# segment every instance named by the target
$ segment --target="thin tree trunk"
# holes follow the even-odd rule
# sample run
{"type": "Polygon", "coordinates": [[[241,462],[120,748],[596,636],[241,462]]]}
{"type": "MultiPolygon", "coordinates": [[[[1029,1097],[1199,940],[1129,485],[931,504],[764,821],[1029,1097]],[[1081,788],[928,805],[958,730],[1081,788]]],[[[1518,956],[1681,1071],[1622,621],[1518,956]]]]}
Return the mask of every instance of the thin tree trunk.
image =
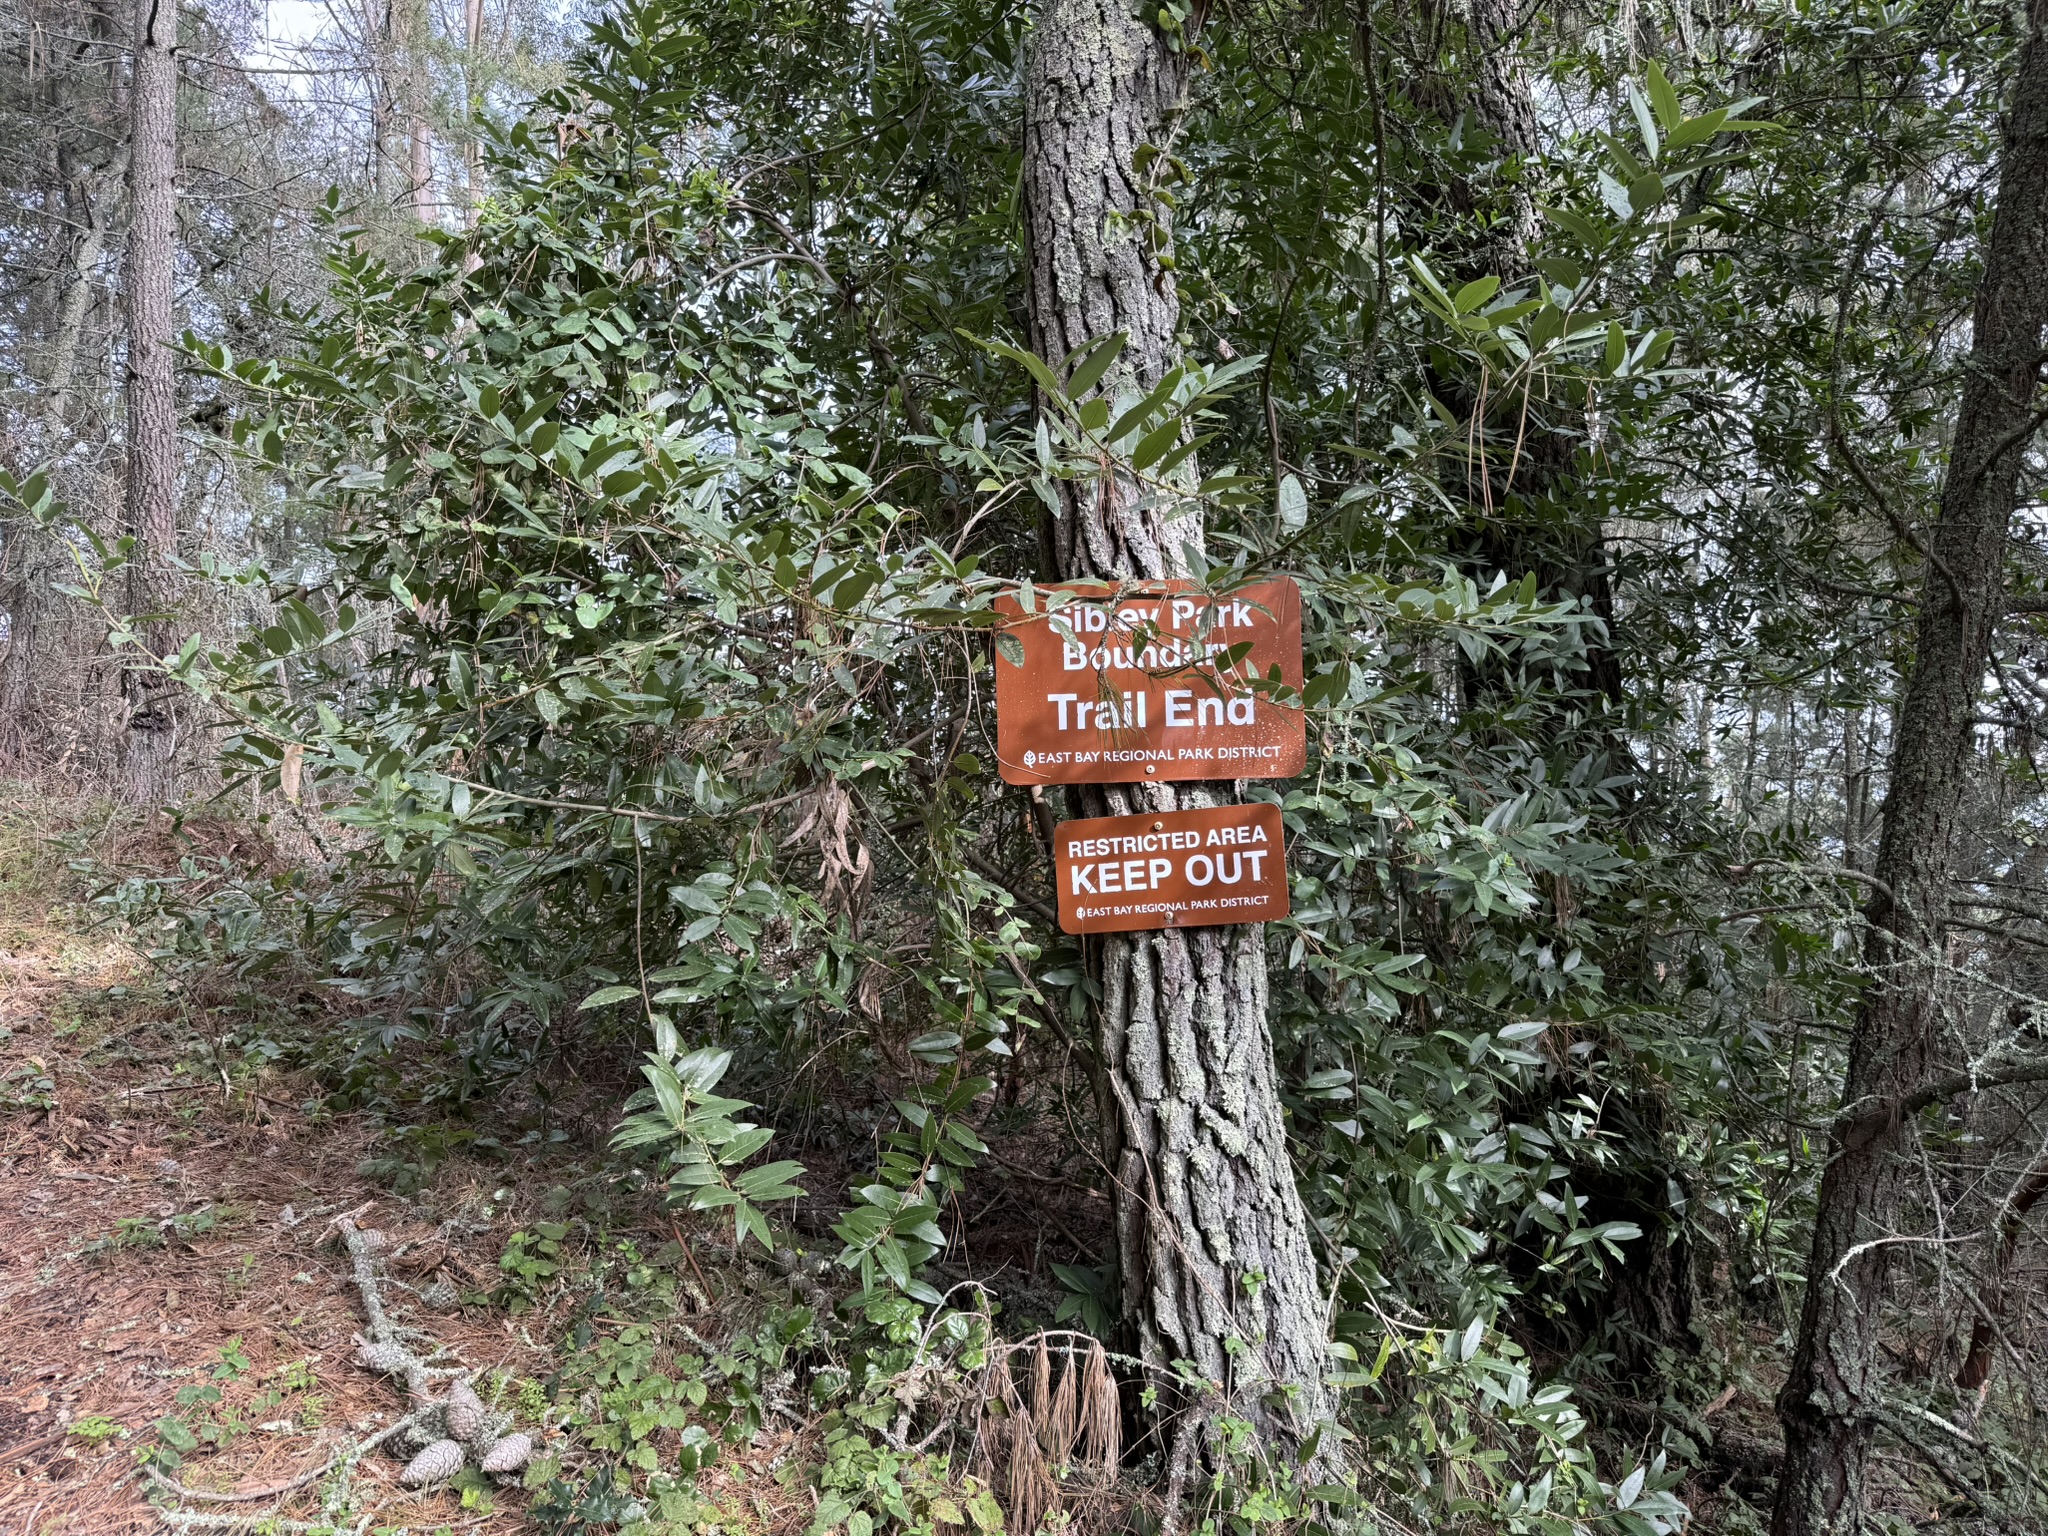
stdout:
{"type": "Polygon", "coordinates": [[[432,223],[439,217],[434,185],[432,128],[428,117],[431,89],[423,48],[431,23],[421,0],[393,0],[392,25],[394,75],[403,81],[406,127],[407,203],[413,215],[421,224],[432,223]]]}
{"type": "Polygon", "coordinates": [[[432,141],[431,128],[424,117],[415,115],[410,118],[409,135],[409,174],[411,207],[415,218],[422,223],[432,223],[438,219],[438,206],[435,196],[432,160],[432,141]]]}
{"type": "Polygon", "coordinates": [[[2028,1213],[2048,1194],[2048,1160],[2042,1160],[2029,1170],[2012,1192],[2001,1215],[1998,1241],[1980,1301],[1982,1313],[1974,1323],[1965,1358],[1955,1377],[1958,1387],[1981,1392],[1991,1379],[1997,1337],[1994,1321],[2005,1315],[2006,1277],[2016,1256],[2028,1213]]]}
{"type": "MultiPolygon", "coordinates": [[[[180,593],[177,573],[179,448],[173,350],[178,12],[176,0],[137,0],[131,94],[130,221],[125,276],[127,291],[127,527],[136,542],[129,566],[129,612],[147,616],[140,635],[151,653],[162,658],[179,644],[171,614],[180,593]]],[[[152,669],[137,666],[124,673],[128,710],[124,778],[129,798],[152,805],[165,799],[174,769],[180,713],[176,694],[152,669]]]]}
{"type": "Polygon", "coordinates": [[[477,221],[481,174],[481,147],[477,135],[484,104],[482,73],[482,37],[484,14],[483,0],[464,0],[464,30],[468,95],[469,137],[464,147],[464,211],[466,227],[474,228],[477,221]]]}
{"type": "Polygon", "coordinates": [[[2048,0],[2032,0],[2000,168],[1997,208],[1974,313],[1972,344],[1940,507],[1922,575],[1915,666],[1898,714],[1875,873],[1881,885],[1868,907],[1867,984],[1852,1036],[1844,1098],[1819,1196],[1800,1328],[1788,1378],[1777,1400],[1787,1447],[1772,1524],[1773,1536],[1847,1536],[1861,1528],[1868,1454],[1883,1395],[1879,1338],[1913,1125],[1900,1106],[1925,1080],[1943,1009],[1942,955],[1956,821],[1972,762],[1972,721],[2003,601],[2002,570],[2024,453],[2035,432],[2044,325],[2048,327],[2048,0]]]}
{"type": "MultiPolygon", "coordinates": [[[[1149,1362],[1187,1361],[1280,1448],[1294,1448],[1332,1416],[1324,1378],[1326,1306],[1284,1131],[1267,1019],[1268,986],[1262,925],[1109,936],[1087,943],[1089,970],[1101,989],[1098,1022],[1122,1325],[1149,1362]]],[[[1034,348],[1055,366],[1078,346],[1123,331],[1129,342],[1104,391],[1149,387],[1179,362],[1178,302],[1147,196],[1132,161],[1141,144],[1163,145],[1182,97],[1184,63],[1124,0],[1043,0],[1027,65],[1024,188],[1030,257],[1028,306],[1034,348]]],[[[1128,483],[1081,488],[1048,529],[1049,566],[1060,579],[1158,579],[1184,575],[1202,547],[1201,513],[1191,497],[1172,509],[1139,507],[1128,483]]],[[[1086,786],[1074,797],[1084,815],[1127,814],[1234,802],[1232,783],[1086,786]]],[[[1316,1470],[1333,1464],[1325,1445],[1316,1470]]]]}
{"type": "Polygon", "coordinates": [[[1843,734],[1843,804],[1842,837],[1844,866],[1853,871],[1862,870],[1865,833],[1864,812],[1867,801],[1867,770],[1863,737],[1865,714],[1860,706],[1844,715],[1843,734]]]}
{"type": "Polygon", "coordinates": [[[78,181],[77,211],[84,226],[71,247],[69,270],[54,329],[41,413],[46,424],[55,430],[69,419],[71,387],[87,314],[91,306],[96,274],[106,247],[103,182],[110,183],[118,178],[118,168],[91,173],[78,181]]]}

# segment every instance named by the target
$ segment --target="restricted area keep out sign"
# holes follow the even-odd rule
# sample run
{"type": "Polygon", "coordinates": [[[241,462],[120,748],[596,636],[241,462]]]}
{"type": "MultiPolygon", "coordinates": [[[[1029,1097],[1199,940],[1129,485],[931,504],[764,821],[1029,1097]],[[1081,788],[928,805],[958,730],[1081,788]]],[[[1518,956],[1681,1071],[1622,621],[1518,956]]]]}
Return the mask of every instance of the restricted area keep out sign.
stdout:
{"type": "Polygon", "coordinates": [[[1063,822],[1056,830],[1055,853],[1060,929],[1077,934],[1262,922],[1287,916],[1289,905],[1280,809],[1262,803],[1063,822]]]}
{"type": "Polygon", "coordinates": [[[1280,578],[1248,585],[1227,596],[1205,595],[1183,581],[1119,587],[1083,583],[1037,589],[1039,613],[1027,616],[1015,597],[998,598],[997,609],[1011,618],[998,641],[995,667],[999,772],[1006,781],[1020,785],[1294,777],[1303,771],[1306,758],[1305,717],[1299,702],[1303,666],[1300,593],[1293,579],[1280,578]],[[1277,677],[1296,691],[1293,704],[1281,704],[1247,686],[1252,678],[1269,679],[1277,677]],[[1073,599],[1049,612],[1046,599],[1060,592],[1073,599]]]}

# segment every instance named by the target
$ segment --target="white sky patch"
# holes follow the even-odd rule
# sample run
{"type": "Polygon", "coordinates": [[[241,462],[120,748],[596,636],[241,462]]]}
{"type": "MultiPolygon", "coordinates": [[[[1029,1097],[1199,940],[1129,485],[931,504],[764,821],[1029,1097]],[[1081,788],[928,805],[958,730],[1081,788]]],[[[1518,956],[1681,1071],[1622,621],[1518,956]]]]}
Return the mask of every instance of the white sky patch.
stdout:
{"type": "MultiPolygon", "coordinates": [[[[288,71],[307,67],[310,50],[334,29],[329,0],[265,0],[259,12],[259,34],[249,51],[248,64],[267,70],[288,71]]],[[[278,75],[271,89],[282,87],[302,97],[306,95],[306,77],[287,74],[278,75]]]]}

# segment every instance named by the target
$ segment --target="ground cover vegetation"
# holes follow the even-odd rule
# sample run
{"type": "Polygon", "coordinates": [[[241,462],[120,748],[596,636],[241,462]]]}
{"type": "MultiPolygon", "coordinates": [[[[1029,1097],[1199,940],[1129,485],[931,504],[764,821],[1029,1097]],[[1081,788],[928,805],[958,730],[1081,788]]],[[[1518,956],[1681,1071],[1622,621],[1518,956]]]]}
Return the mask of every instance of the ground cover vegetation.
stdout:
{"type": "Polygon", "coordinates": [[[0,725],[13,794],[0,1121],[23,1216],[7,1294],[34,1302],[49,1389],[8,1452],[0,1508],[53,1529],[840,1531],[1848,1532],[2041,1529],[2044,1126],[2040,1027],[2041,375],[2048,318],[2048,7],[1860,4],[1453,6],[627,0],[585,14],[491,3],[370,7],[280,54],[258,7],[57,13],[11,0],[6,292],[0,725]],[[1015,659],[997,599],[1057,607],[1057,581],[1182,579],[1220,595],[1276,572],[1302,585],[1305,680],[1259,686],[1308,721],[1309,767],[1294,781],[1020,790],[995,773],[993,684],[1015,659]],[[1053,922],[1052,823],[1249,799],[1285,817],[1293,915],[1265,926],[1075,940],[1053,922]],[[58,1285],[123,1304],[160,1266],[164,1346],[110,1398],[65,1351],[58,1285]],[[51,1203],[97,1201],[60,1237],[51,1203]]]}

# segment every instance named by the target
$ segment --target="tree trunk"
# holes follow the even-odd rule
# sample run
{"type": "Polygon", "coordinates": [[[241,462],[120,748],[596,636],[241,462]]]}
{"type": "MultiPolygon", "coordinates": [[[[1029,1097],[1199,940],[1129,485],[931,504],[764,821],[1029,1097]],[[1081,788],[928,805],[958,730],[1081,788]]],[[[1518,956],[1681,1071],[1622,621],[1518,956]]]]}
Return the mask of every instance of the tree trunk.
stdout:
{"type": "Polygon", "coordinates": [[[1990,1384],[1998,1336],[1997,1321],[2005,1317],[2006,1278],[2015,1260],[2029,1211],[2048,1194],[2048,1159],[2036,1163],[2014,1188],[2001,1213],[1998,1240],[1979,1302],[1981,1312],[1973,1326],[1967,1351],[1955,1379],[1958,1387],[1980,1392],[1990,1384]]]}
{"type": "MultiPolygon", "coordinates": [[[[1472,561],[1481,575],[1534,573],[1545,595],[1574,597],[1601,618],[1604,633],[1586,642],[1587,681],[1608,701],[1622,698],[1622,675],[1611,635],[1615,619],[1610,558],[1600,518],[1568,503],[1561,516],[1542,508],[1545,500],[1571,496],[1582,414],[1567,404],[1534,399],[1529,410],[1505,395],[1492,405],[1501,432],[1518,441],[1498,465],[1483,451],[1472,469],[1465,497],[1475,510],[1472,561]]],[[[1452,196],[1469,213],[1491,208],[1495,217],[1462,277],[1498,276],[1506,287],[1529,278],[1540,227],[1528,180],[1542,157],[1534,98],[1517,48],[1527,18],[1515,0],[1470,0],[1467,26],[1473,55],[1471,110],[1492,136],[1503,170],[1497,187],[1456,186],[1452,196]]],[[[1447,384],[1446,393],[1473,413],[1480,408],[1468,389],[1447,384]]],[[[1533,395],[1545,381],[1540,376],[1524,384],[1533,395]]],[[[1617,756],[1626,758],[1620,737],[1612,737],[1617,756]]],[[[1483,444],[1488,423],[1478,423],[1483,444]]]]}
{"type": "Polygon", "coordinates": [[[464,209],[465,225],[473,229],[477,223],[481,176],[481,146],[477,137],[484,107],[482,40],[484,13],[483,0],[464,0],[464,34],[466,54],[466,82],[468,90],[468,138],[464,146],[464,209]]]}
{"type": "Polygon", "coordinates": [[[69,418],[71,389],[86,318],[92,302],[94,282],[107,242],[103,203],[105,190],[119,178],[118,163],[116,169],[94,172],[78,179],[75,211],[83,226],[71,248],[67,281],[58,306],[41,413],[50,430],[59,430],[69,418]]]}
{"type": "MultiPolygon", "coordinates": [[[[1327,1311],[1287,1143],[1266,1019],[1268,992],[1263,926],[1246,925],[1102,937],[1086,944],[1090,973],[1101,989],[1098,1017],[1103,1118],[1108,1131],[1121,1322],[1144,1359],[1163,1366],[1184,1359],[1283,1451],[1297,1447],[1332,1415],[1324,1375],[1327,1311]]],[[[1054,366],[1080,345],[1123,331],[1127,345],[1103,391],[1149,387],[1180,361],[1177,296],[1163,255],[1165,231],[1132,163],[1141,144],[1163,145],[1184,89],[1184,61],[1121,0],[1043,0],[1027,65],[1024,188],[1030,259],[1028,306],[1034,348],[1054,366]]],[[[1202,545],[1201,513],[1191,497],[1170,509],[1138,507],[1130,485],[1116,482],[1074,490],[1048,532],[1050,574],[1063,579],[1158,579],[1185,575],[1202,545]]],[[[1074,797],[1084,815],[1126,814],[1233,803],[1232,783],[1084,786],[1074,797]]],[[[1319,1477],[1336,1463],[1323,1445],[1312,1470],[1319,1477]]]]}
{"type": "MultiPolygon", "coordinates": [[[[137,0],[131,101],[130,222],[125,277],[127,289],[127,529],[136,542],[129,568],[129,612],[144,617],[140,638],[158,658],[175,650],[179,640],[170,614],[180,593],[177,571],[179,458],[173,335],[178,17],[177,0],[137,0]]],[[[126,794],[137,803],[158,804],[166,797],[174,770],[180,714],[176,693],[155,670],[137,665],[124,673],[128,721],[124,770],[126,794]]]]}
{"type": "Polygon", "coordinates": [[[429,114],[431,87],[424,48],[430,41],[431,21],[421,0],[391,0],[392,75],[403,84],[403,105],[406,116],[406,160],[407,208],[421,224],[436,223],[439,211],[434,187],[433,138],[429,114]]]}
{"type": "Polygon", "coordinates": [[[1899,711],[1875,871],[1880,887],[1868,907],[1867,984],[1851,1039],[1847,1081],[1819,1197],[1801,1324],[1790,1372],[1777,1401],[1787,1449],[1772,1526],[1774,1536],[1848,1536],[1860,1528],[1871,1430],[1883,1403],[1879,1337],[1913,1125],[1901,1105],[1923,1083],[1942,1014],[1941,962],[1954,830],[1972,759],[1972,721],[2003,601],[2002,570],[2024,453],[2038,426],[2035,403],[2048,310],[2048,0],[2032,0],[2000,169],[1997,207],[1974,314],[1972,344],[1939,511],[1923,573],[1914,669],[1899,711]]]}
{"type": "Polygon", "coordinates": [[[431,129],[425,118],[416,114],[410,118],[409,135],[409,173],[411,209],[414,216],[420,223],[433,223],[439,217],[434,188],[431,129]]]}

